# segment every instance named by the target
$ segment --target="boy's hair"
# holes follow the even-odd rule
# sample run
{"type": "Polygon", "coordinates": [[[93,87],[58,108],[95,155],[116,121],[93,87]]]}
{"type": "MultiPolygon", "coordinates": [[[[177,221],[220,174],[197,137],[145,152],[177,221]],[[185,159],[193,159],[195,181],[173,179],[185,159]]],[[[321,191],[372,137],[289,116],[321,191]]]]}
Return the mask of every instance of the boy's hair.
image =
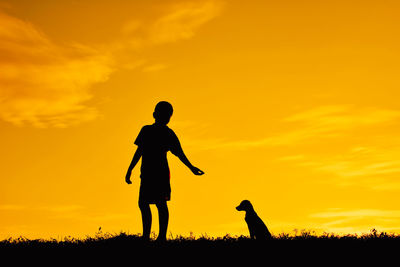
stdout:
{"type": "Polygon", "coordinates": [[[168,115],[169,117],[172,116],[173,112],[173,108],[171,104],[169,102],[165,101],[161,101],[159,102],[158,102],[155,108],[154,113],[160,115],[164,115],[164,116],[168,115]]]}

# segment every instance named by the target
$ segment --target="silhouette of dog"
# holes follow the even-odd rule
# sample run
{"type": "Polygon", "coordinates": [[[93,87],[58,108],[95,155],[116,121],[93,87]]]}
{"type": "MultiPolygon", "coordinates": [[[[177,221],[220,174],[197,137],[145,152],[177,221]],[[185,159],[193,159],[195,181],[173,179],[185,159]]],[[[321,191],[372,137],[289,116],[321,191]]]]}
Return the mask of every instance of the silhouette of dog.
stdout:
{"type": "Polygon", "coordinates": [[[252,205],[249,200],[244,200],[235,208],[239,211],[244,211],[246,212],[245,219],[246,223],[247,223],[251,239],[262,240],[266,240],[271,239],[271,235],[267,227],[255,211],[252,205]]]}

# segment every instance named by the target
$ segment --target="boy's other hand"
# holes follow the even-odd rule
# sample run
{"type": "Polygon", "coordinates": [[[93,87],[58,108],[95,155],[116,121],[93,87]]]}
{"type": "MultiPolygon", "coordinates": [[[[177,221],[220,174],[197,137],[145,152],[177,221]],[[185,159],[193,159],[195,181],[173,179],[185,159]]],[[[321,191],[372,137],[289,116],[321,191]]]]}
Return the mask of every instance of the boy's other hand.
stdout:
{"type": "Polygon", "coordinates": [[[193,174],[198,175],[203,175],[204,173],[204,172],[196,167],[193,166],[191,169],[191,172],[192,170],[193,174]]]}
{"type": "Polygon", "coordinates": [[[125,180],[127,184],[132,184],[131,179],[130,181],[131,172],[128,171],[126,175],[125,180]]]}

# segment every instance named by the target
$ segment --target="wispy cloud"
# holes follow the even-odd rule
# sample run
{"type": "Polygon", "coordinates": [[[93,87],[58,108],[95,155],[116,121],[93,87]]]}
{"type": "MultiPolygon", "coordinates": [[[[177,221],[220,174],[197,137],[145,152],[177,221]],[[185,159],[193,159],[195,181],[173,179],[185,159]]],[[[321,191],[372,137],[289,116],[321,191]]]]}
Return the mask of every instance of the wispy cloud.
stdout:
{"type": "Polygon", "coordinates": [[[364,127],[374,126],[379,124],[390,123],[400,119],[400,110],[394,110],[365,107],[361,108],[345,105],[330,105],[326,106],[322,106],[294,114],[285,118],[284,121],[290,123],[295,123],[294,130],[282,134],[274,137],[276,144],[292,144],[306,140],[309,141],[316,141],[343,136],[356,129],[361,129],[364,127]]]}
{"type": "Polygon", "coordinates": [[[325,153],[314,153],[305,149],[300,153],[277,157],[278,162],[283,160],[286,164],[300,166],[321,176],[318,182],[332,184],[339,186],[359,186],[374,190],[400,190],[400,181],[397,177],[400,173],[400,144],[397,136],[386,132],[377,140],[368,141],[368,145],[354,145],[338,151],[332,151],[331,142],[354,135],[355,131],[364,132],[372,129],[376,132],[377,126],[392,127],[400,118],[400,111],[395,110],[372,108],[358,108],[350,106],[338,105],[336,106],[323,106],[297,113],[286,117],[282,121],[291,125],[291,130],[263,138],[252,140],[227,140],[215,138],[213,139],[189,140],[188,144],[197,149],[214,149],[245,150],[265,147],[294,146],[299,144],[303,146],[309,144],[320,144],[320,148],[326,147],[325,153]]]}
{"type": "Polygon", "coordinates": [[[47,212],[58,213],[73,212],[82,210],[86,207],[79,205],[74,204],[68,205],[58,205],[38,206],[32,206],[13,204],[2,204],[4,205],[0,205],[0,210],[3,211],[17,211],[26,210],[43,211],[47,212]]]}
{"type": "Polygon", "coordinates": [[[325,133],[334,131],[336,132],[348,129],[352,129],[364,126],[374,125],[376,124],[388,122],[400,118],[400,110],[394,110],[374,108],[359,108],[343,105],[331,105],[329,106],[323,106],[295,114],[286,118],[285,121],[292,122],[298,122],[304,124],[304,126],[314,128],[318,132],[325,133]]]}
{"type": "Polygon", "coordinates": [[[391,218],[393,218],[400,219],[400,210],[387,210],[369,209],[347,210],[335,209],[333,210],[321,212],[310,214],[311,217],[320,218],[337,218],[346,217],[357,218],[364,217],[362,218],[370,217],[391,218]]]}
{"type": "Polygon", "coordinates": [[[2,204],[4,205],[0,205],[0,211],[17,211],[22,210],[26,207],[22,205],[8,204],[2,204]]]}
{"type": "Polygon", "coordinates": [[[154,24],[150,26],[149,36],[149,40],[153,43],[157,44],[173,42],[184,39],[188,39],[194,36],[195,32],[200,26],[214,18],[220,14],[222,6],[222,1],[194,1],[192,2],[187,2],[181,3],[172,7],[170,12],[154,22],[154,24]]]}
{"type": "Polygon", "coordinates": [[[120,32],[120,36],[112,43],[105,45],[106,49],[112,52],[116,57],[120,67],[127,67],[132,69],[132,66],[146,72],[158,71],[166,68],[167,64],[157,62],[157,63],[146,62],[143,58],[136,59],[126,55],[135,55],[146,49],[161,45],[189,39],[194,37],[199,28],[212,20],[221,14],[224,6],[224,1],[220,0],[206,0],[204,1],[188,1],[177,3],[167,6],[163,14],[156,18],[150,21],[141,21],[136,18],[126,21],[122,26],[120,32]]]}
{"type": "Polygon", "coordinates": [[[90,120],[97,116],[97,110],[85,103],[93,97],[89,89],[92,85],[107,80],[113,70],[111,58],[106,54],[101,53],[92,48],[77,44],[65,45],[56,44],[36,27],[30,23],[0,12],[0,22],[2,26],[0,30],[0,119],[19,125],[27,122],[39,127],[51,126],[62,127],[90,120]]]}
{"type": "Polygon", "coordinates": [[[125,39],[122,44],[119,40],[115,45],[117,47],[125,49],[128,48],[140,48],[144,46],[165,44],[192,38],[199,27],[217,17],[221,12],[224,5],[222,1],[216,0],[207,0],[205,1],[191,1],[183,2],[170,6],[163,15],[151,22],[145,23],[135,19],[126,22],[121,31],[125,39]]]}
{"type": "Polygon", "coordinates": [[[159,63],[160,64],[155,64],[148,66],[143,67],[143,72],[154,72],[162,70],[168,67],[167,66],[167,65],[159,63]]]}
{"type": "Polygon", "coordinates": [[[197,142],[202,149],[249,149],[266,146],[285,146],[299,144],[305,142],[318,142],[325,141],[330,138],[335,138],[343,136],[354,130],[386,123],[392,123],[400,119],[400,110],[395,110],[372,108],[359,108],[343,105],[334,105],[330,106],[323,106],[304,111],[294,114],[282,119],[286,126],[291,126],[291,130],[257,139],[239,140],[211,139],[197,142]]]}
{"type": "MultiPolygon", "coordinates": [[[[395,135],[386,132],[380,134],[379,142],[375,139],[368,141],[368,145],[356,145],[348,148],[337,153],[330,153],[328,146],[326,153],[320,154],[304,153],[301,155],[288,155],[277,160],[283,160],[321,174],[326,182],[341,186],[361,186],[376,190],[400,190],[400,182],[395,176],[400,173],[400,143],[395,135]]],[[[320,145],[324,146],[328,139],[335,140],[331,138],[341,138],[352,135],[355,130],[369,131],[369,127],[373,127],[375,132],[378,125],[389,127],[394,125],[400,118],[400,111],[395,110],[372,108],[358,108],[350,106],[323,106],[317,108],[298,113],[284,119],[286,121],[300,124],[302,128],[301,132],[306,131],[310,133],[309,137],[313,137],[312,142],[323,141],[320,145]]],[[[310,139],[304,139],[304,135],[296,141],[308,142],[310,139]]],[[[300,130],[294,130],[295,133],[300,130]]]]}
{"type": "Polygon", "coordinates": [[[315,220],[321,221],[318,224],[318,228],[332,232],[352,233],[357,232],[367,232],[373,228],[377,229],[380,231],[394,231],[399,229],[400,217],[400,210],[363,209],[348,210],[338,209],[331,209],[324,211],[315,213],[308,215],[315,220]]]}
{"type": "Polygon", "coordinates": [[[112,73],[123,66],[130,69],[141,68],[145,72],[157,71],[165,68],[167,64],[155,63],[144,64],[147,60],[142,58],[132,62],[126,63],[122,58],[136,49],[192,38],[198,28],[218,15],[222,6],[220,1],[211,1],[199,1],[183,2],[178,5],[169,6],[163,15],[147,23],[133,20],[126,23],[122,28],[120,36],[116,36],[115,43],[99,44],[95,47],[76,43],[68,44],[57,43],[30,22],[8,15],[0,9],[0,119],[17,125],[30,124],[37,127],[66,127],[94,119],[100,115],[95,105],[88,102],[94,98],[95,93],[92,89],[93,85],[107,81],[112,73]]]}
{"type": "Polygon", "coordinates": [[[311,171],[323,174],[330,174],[330,178],[325,178],[325,182],[330,182],[340,186],[363,186],[375,190],[400,190],[400,182],[397,178],[400,173],[400,148],[399,144],[392,144],[390,148],[380,147],[354,147],[339,154],[327,155],[302,155],[302,157],[290,156],[279,159],[282,160],[291,161],[292,164],[310,169],[311,171]]]}
{"type": "Polygon", "coordinates": [[[298,154],[296,155],[286,156],[278,158],[278,160],[285,161],[293,161],[302,160],[306,157],[302,154],[298,154]]]}
{"type": "Polygon", "coordinates": [[[81,211],[85,209],[85,207],[80,205],[53,205],[51,206],[46,206],[36,207],[36,209],[48,212],[59,213],[64,213],[81,211]]]}

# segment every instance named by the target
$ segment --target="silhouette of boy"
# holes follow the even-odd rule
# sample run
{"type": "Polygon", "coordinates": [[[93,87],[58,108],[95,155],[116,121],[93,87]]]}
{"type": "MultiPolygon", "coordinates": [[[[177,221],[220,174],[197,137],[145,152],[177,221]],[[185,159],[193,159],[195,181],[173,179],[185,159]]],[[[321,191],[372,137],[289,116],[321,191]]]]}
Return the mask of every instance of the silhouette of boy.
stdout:
{"type": "Polygon", "coordinates": [[[132,184],[130,179],[132,170],[136,165],[140,158],[142,158],[141,173],[140,177],[141,181],[139,195],[139,206],[142,215],[143,235],[143,240],[149,240],[152,220],[152,216],[149,204],[155,204],[158,210],[159,216],[159,230],[158,241],[165,241],[168,226],[169,214],[167,203],[170,199],[171,192],[170,181],[170,173],[167,158],[167,152],[170,151],[176,156],[196,175],[201,175],[205,173],[192,165],[187,158],[183,151],[178,138],[172,129],[167,126],[173,113],[173,108],[171,104],[165,101],[161,101],[156,106],[153,115],[155,123],[151,125],[145,125],[139,133],[134,143],[138,146],[128,169],[125,179],[127,184],[132,184]]]}

